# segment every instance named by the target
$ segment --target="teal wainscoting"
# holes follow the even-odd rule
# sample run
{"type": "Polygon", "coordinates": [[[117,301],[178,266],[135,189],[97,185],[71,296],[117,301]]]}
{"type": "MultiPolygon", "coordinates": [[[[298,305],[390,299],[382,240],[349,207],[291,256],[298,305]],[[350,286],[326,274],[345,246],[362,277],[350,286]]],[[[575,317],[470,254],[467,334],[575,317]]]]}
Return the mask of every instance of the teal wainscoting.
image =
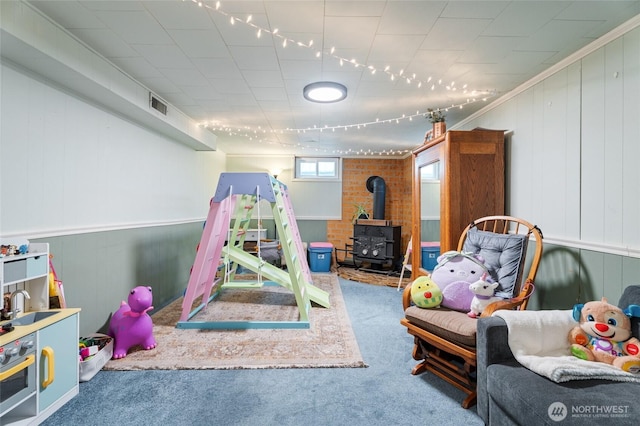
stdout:
{"type": "Polygon", "coordinates": [[[575,303],[582,303],[592,300],[599,300],[604,297],[613,304],[617,303],[625,287],[640,284],[640,259],[575,248],[571,248],[545,243],[543,256],[536,280],[536,289],[527,309],[571,309],[575,303]]]}
{"type": "MultiPolygon", "coordinates": [[[[139,285],[150,285],[153,289],[155,310],[163,307],[181,295],[187,285],[197,246],[201,238],[203,222],[139,228],[53,237],[31,241],[49,243],[55,269],[63,283],[68,306],[81,308],[80,319],[80,335],[101,331],[105,333],[111,315],[127,297],[131,289],[139,285]]],[[[326,241],[326,221],[301,221],[297,222],[303,241],[326,241]]],[[[268,237],[273,238],[274,222],[263,221],[263,225],[269,230],[268,237]]]]}
{"type": "Polygon", "coordinates": [[[81,308],[80,319],[80,334],[86,334],[106,330],[111,315],[127,297],[130,290],[139,285],[148,285],[153,288],[155,309],[165,305],[182,293],[188,282],[189,272],[195,256],[195,250],[202,232],[202,222],[178,225],[149,227],[54,237],[39,240],[49,242],[55,270],[63,283],[68,306],[81,308]]]}
{"type": "MultiPolygon", "coordinates": [[[[307,220],[299,219],[297,223],[301,236],[302,242],[325,242],[327,237],[327,221],[323,220],[307,220]]],[[[267,239],[276,239],[276,229],[274,219],[262,219],[262,227],[267,230],[267,239]]],[[[257,220],[252,220],[249,227],[251,229],[257,229],[258,225],[257,220]]]]}
{"type": "Polygon", "coordinates": [[[436,242],[440,241],[440,220],[421,220],[421,234],[423,242],[436,242]]]}

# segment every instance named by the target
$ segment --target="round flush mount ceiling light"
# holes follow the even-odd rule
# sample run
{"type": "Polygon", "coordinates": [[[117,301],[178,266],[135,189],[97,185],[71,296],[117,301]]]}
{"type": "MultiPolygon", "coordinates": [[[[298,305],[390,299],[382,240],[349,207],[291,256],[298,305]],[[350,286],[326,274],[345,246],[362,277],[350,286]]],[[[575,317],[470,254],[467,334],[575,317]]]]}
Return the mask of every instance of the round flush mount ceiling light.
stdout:
{"type": "Polygon", "coordinates": [[[347,97],[347,88],[343,85],[338,83],[325,81],[323,82],[316,82],[305,86],[303,92],[304,98],[312,102],[323,103],[329,103],[341,101],[347,97]]]}

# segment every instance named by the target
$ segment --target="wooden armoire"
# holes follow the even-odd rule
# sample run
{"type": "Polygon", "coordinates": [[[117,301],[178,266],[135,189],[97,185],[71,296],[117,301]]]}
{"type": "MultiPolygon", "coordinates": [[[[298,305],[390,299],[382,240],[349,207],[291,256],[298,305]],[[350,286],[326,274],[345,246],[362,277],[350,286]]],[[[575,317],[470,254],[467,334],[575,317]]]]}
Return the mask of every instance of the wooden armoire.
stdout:
{"type": "MultiPolygon", "coordinates": [[[[504,131],[478,129],[470,131],[451,130],[432,140],[425,143],[413,151],[412,226],[412,254],[411,261],[413,265],[421,265],[422,220],[423,216],[421,198],[422,178],[421,169],[436,163],[440,182],[439,210],[440,234],[440,253],[457,249],[458,242],[463,229],[475,219],[485,216],[505,214],[505,180],[504,131]]],[[[413,279],[427,273],[423,269],[413,267],[413,279]]]]}

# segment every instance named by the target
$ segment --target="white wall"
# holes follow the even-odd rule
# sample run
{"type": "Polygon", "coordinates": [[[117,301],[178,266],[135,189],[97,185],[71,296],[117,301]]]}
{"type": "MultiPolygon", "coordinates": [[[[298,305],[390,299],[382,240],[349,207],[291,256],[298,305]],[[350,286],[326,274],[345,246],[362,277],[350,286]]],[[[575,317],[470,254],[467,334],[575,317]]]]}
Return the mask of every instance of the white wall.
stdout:
{"type": "Polygon", "coordinates": [[[0,153],[0,234],[4,237],[21,235],[33,238],[130,227],[187,222],[205,218],[219,175],[227,167],[223,152],[199,152],[97,107],[49,85],[15,66],[3,62],[1,66],[0,153]]]}
{"type": "Polygon", "coordinates": [[[612,40],[522,91],[483,110],[462,127],[469,129],[476,127],[504,129],[510,132],[508,151],[509,213],[535,222],[543,231],[547,242],[640,258],[640,28],[636,28],[612,40]]]}

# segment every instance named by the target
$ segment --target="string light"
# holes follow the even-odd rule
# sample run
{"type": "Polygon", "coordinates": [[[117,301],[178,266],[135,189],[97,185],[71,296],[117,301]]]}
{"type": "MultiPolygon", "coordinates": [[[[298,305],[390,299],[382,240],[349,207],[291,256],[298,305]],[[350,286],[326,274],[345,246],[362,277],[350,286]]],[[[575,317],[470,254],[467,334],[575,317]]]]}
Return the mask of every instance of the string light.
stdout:
{"type": "Polygon", "coordinates": [[[250,141],[254,141],[266,145],[276,145],[282,148],[293,148],[303,150],[312,150],[315,152],[331,155],[352,156],[362,155],[379,156],[403,156],[410,153],[412,149],[396,149],[398,150],[388,149],[381,150],[361,149],[357,150],[353,149],[341,149],[323,148],[313,145],[313,143],[306,144],[298,143],[289,143],[277,141],[265,138],[259,137],[249,132],[244,132],[239,129],[235,130],[227,127],[218,127],[207,125],[206,128],[212,131],[218,131],[222,130],[228,133],[229,136],[244,136],[250,141]]]}
{"type": "MultiPolygon", "coordinates": [[[[364,128],[368,125],[385,124],[398,124],[402,121],[406,120],[411,121],[416,117],[426,117],[432,113],[428,110],[422,112],[418,110],[413,114],[403,114],[398,117],[383,119],[377,118],[373,121],[348,124],[341,124],[333,126],[326,125],[322,126],[315,124],[312,126],[300,128],[273,129],[269,132],[282,134],[289,133],[304,133],[308,131],[327,130],[347,130],[353,128],[359,129],[364,128]]],[[[431,109],[439,111],[446,112],[453,108],[462,109],[467,105],[482,101],[485,102],[489,97],[484,97],[481,99],[469,98],[464,102],[456,104],[452,104],[447,107],[431,109]]],[[[227,131],[227,127],[221,126],[209,127],[213,124],[204,121],[200,126],[219,131],[227,131]]],[[[251,129],[247,125],[245,129],[251,129]]]]}
{"type": "MultiPolygon", "coordinates": [[[[395,73],[388,64],[382,70],[370,64],[361,63],[355,58],[348,59],[337,54],[335,45],[326,50],[317,50],[315,55],[318,59],[324,56],[337,60],[340,66],[350,64],[356,68],[363,67],[368,69],[373,76],[379,71],[388,75],[392,83],[398,78],[403,78],[409,86],[415,83],[418,89],[424,85],[432,91],[439,87],[449,91],[457,91],[454,81],[444,86],[441,78],[435,83],[433,77],[429,75],[426,80],[420,79],[414,72],[409,76],[404,74],[404,68],[395,73]]],[[[278,28],[272,30],[256,25],[253,21],[253,15],[248,15],[244,20],[236,17],[223,10],[220,1],[216,1],[215,6],[210,6],[198,0],[191,0],[191,2],[228,18],[231,26],[237,22],[253,28],[257,38],[261,38],[264,33],[280,39],[283,48],[287,48],[289,43],[298,47],[311,49],[314,44],[313,39],[306,43],[292,39],[281,34],[278,28]]],[[[264,129],[261,130],[262,134],[269,134],[304,133],[308,131],[317,131],[330,130],[334,132],[341,129],[347,131],[352,128],[360,129],[368,125],[397,123],[406,120],[412,121],[414,117],[425,116],[428,112],[415,111],[417,113],[409,115],[403,114],[399,117],[384,119],[377,118],[371,122],[344,124],[332,126],[325,125],[321,127],[314,125],[312,127],[302,128],[272,129],[268,132],[264,129]]],[[[315,147],[271,141],[266,139],[259,139],[260,142],[268,144],[277,144],[283,147],[293,147],[303,149],[313,149],[327,153],[345,155],[403,155],[410,152],[410,150],[357,151],[350,149],[343,150],[337,149],[322,149],[315,147]]],[[[257,132],[246,125],[244,130],[221,125],[217,126],[209,123],[200,123],[201,126],[213,131],[226,133],[230,136],[244,136],[252,140],[257,132]]],[[[467,84],[462,84],[463,94],[483,95],[482,99],[469,98],[464,102],[443,108],[433,108],[437,110],[447,111],[452,108],[458,108],[462,109],[464,105],[486,100],[496,94],[494,91],[469,91],[467,84]]]]}
{"type": "MultiPolygon", "coordinates": [[[[191,0],[192,2],[229,18],[232,26],[237,22],[252,27],[256,32],[258,39],[263,33],[270,34],[274,37],[281,39],[283,48],[285,48],[290,44],[303,48],[311,49],[314,44],[313,39],[306,43],[289,38],[279,33],[278,29],[271,30],[259,26],[253,22],[253,16],[249,14],[245,20],[233,16],[221,8],[221,3],[217,1],[214,7],[204,4],[198,0],[191,0]]],[[[348,59],[337,54],[335,46],[333,46],[325,53],[317,50],[316,57],[328,56],[334,58],[342,66],[346,63],[352,64],[355,68],[364,67],[368,68],[374,75],[378,70],[375,66],[363,63],[354,58],[348,59]]],[[[405,70],[403,68],[398,72],[394,72],[388,64],[381,71],[389,75],[390,81],[394,81],[401,76],[406,79],[407,84],[416,84],[418,88],[422,87],[423,83],[428,83],[432,81],[431,75],[425,80],[420,79],[414,72],[409,78],[403,76],[405,70]]],[[[448,91],[455,91],[454,84],[444,86],[440,78],[436,85],[448,91]]],[[[463,93],[468,92],[466,83],[463,87],[463,93]]],[[[436,84],[431,85],[431,90],[435,90],[436,84]]]]}

